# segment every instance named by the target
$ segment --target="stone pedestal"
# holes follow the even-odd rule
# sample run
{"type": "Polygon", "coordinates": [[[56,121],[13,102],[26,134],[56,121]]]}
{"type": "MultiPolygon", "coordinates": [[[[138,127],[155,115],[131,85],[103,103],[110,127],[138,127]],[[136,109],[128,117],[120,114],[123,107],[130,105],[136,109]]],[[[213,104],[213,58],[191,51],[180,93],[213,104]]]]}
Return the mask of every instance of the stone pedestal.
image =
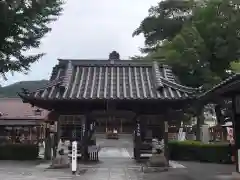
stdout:
{"type": "Polygon", "coordinates": [[[200,130],[201,134],[201,136],[200,137],[202,142],[205,143],[209,143],[210,137],[209,126],[207,125],[202,125],[200,130]]]}
{"type": "Polygon", "coordinates": [[[58,169],[65,168],[69,168],[70,166],[69,160],[67,155],[60,155],[58,156],[53,160],[50,168],[58,169]]]}
{"type": "Polygon", "coordinates": [[[142,171],[145,173],[162,172],[168,171],[168,163],[164,155],[164,153],[160,153],[162,154],[153,154],[153,156],[151,157],[146,165],[142,167],[142,171]]]}
{"type": "Polygon", "coordinates": [[[167,167],[168,165],[168,163],[164,155],[164,153],[160,153],[162,154],[153,154],[152,157],[150,157],[148,164],[148,166],[153,167],[167,167]]]}

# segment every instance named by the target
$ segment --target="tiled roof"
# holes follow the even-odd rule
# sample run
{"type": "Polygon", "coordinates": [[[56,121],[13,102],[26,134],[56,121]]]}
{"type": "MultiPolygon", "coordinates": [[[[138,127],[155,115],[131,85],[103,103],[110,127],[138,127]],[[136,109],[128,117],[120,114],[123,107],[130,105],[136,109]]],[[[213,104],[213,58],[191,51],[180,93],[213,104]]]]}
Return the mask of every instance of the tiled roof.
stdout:
{"type": "Polygon", "coordinates": [[[35,92],[28,95],[35,98],[48,99],[77,99],[81,100],[85,99],[181,99],[188,98],[195,93],[197,89],[183,86],[177,82],[176,78],[173,74],[171,68],[165,65],[161,65],[156,62],[146,61],[116,60],[64,60],[60,59],[59,64],[54,67],[53,70],[49,85],[35,92]]]}
{"type": "Polygon", "coordinates": [[[41,113],[40,115],[36,115],[35,112],[35,110],[39,109],[36,107],[32,108],[30,104],[23,103],[21,99],[19,98],[0,98],[0,119],[21,119],[25,120],[30,119],[45,119],[46,116],[47,118],[48,112],[48,111],[41,109],[41,113]]]}
{"type": "Polygon", "coordinates": [[[209,90],[199,95],[198,98],[203,99],[205,98],[210,99],[211,96],[214,95],[230,95],[231,97],[233,91],[237,91],[239,90],[240,80],[240,74],[238,73],[237,73],[233,75],[224,80],[218,84],[214,86],[209,90]]]}

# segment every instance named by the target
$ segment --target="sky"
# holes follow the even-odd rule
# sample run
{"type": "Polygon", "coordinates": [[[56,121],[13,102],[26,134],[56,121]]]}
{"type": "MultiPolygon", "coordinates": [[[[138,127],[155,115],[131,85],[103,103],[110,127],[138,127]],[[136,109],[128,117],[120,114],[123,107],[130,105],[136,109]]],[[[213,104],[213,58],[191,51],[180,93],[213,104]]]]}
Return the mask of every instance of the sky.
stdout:
{"type": "Polygon", "coordinates": [[[148,14],[148,10],[152,5],[156,5],[159,0],[77,0],[67,0],[67,3],[65,4],[63,13],[58,20],[49,25],[53,30],[42,39],[41,47],[36,50],[32,50],[32,52],[42,52],[47,54],[37,62],[32,65],[29,73],[25,75],[21,73],[14,73],[14,75],[8,74],[8,81],[1,80],[1,85],[4,86],[20,81],[36,80],[49,79],[52,69],[57,63],[57,58],[86,59],[107,59],[110,52],[116,49],[122,59],[127,59],[131,56],[140,54],[139,48],[144,46],[144,40],[143,36],[132,37],[133,31],[138,27],[140,23],[148,14]]]}

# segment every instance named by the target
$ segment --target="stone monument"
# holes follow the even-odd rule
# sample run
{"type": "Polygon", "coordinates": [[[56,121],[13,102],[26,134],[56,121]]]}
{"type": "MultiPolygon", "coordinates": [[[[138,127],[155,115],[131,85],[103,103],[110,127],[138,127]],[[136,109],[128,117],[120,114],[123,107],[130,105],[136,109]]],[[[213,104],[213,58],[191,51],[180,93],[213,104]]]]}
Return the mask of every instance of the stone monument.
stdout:
{"type": "Polygon", "coordinates": [[[57,154],[55,158],[52,161],[51,167],[50,168],[58,169],[59,167],[59,169],[62,168],[68,168],[70,167],[69,158],[68,160],[68,156],[69,155],[65,154],[64,149],[64,143],[62,143],[61,139],[58,144],[57,150],[57,154]]]}
{"type": "Polygon", "coordinates": [[[167,171],[168,169],[168,163],[166,157],[164,155],[164,141],[158,141],[158,139],[153,139],[152,142],[152,155],[147,163],[147,166],[142,170],[146,173],[147,172],[160,172],[167,171]]]}
{"type": "Polygon", "coordinates": [[[209,125],[202,125],[201,128],[201,141],[204,143],[209,143],[210,139],[210,136],[209,125]]]}

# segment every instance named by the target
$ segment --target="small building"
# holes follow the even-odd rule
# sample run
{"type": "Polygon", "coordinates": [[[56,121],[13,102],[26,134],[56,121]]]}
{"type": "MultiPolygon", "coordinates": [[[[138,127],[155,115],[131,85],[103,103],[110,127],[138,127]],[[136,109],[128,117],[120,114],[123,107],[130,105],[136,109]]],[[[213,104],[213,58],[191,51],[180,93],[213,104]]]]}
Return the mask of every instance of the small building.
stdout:
{"type": "Polygon", "coordinates": [[[24,104],[20,98],[0,98],[0,143],[36,143],[39,139],[43,139],[44,137],[44,129],[43,127],[45,119],[49,112],[41,108],[33,107],[29,104],[24,104]]]}

